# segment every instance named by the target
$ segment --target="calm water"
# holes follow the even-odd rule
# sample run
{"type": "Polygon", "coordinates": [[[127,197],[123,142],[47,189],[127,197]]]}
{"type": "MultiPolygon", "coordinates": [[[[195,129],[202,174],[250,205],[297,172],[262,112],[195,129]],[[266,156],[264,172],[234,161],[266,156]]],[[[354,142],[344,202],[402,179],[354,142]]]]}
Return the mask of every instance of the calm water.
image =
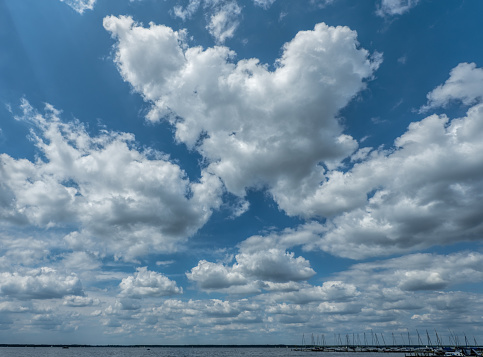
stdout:
{"type": "Polygon", "coordinates": [[[288,356],[293,357],[301,356],[308,357],[312,356],[325,357],[404,357],[404,354],[396,353],[367,353],[301,352],[283,348],[152,348],[148,350],[145,348],[110,348],[106,347],[100,348],[93,347],[85,348],[75,348],[63,349],[59,347],[44,347],[40,348],[18,347],[5,347],[0,349],[0,356],[3,357],[106,357],[211,357],[221,357],[225,356],[230,357],[247,357],[251,356],[278,357],[284,357],[288,356]]]}

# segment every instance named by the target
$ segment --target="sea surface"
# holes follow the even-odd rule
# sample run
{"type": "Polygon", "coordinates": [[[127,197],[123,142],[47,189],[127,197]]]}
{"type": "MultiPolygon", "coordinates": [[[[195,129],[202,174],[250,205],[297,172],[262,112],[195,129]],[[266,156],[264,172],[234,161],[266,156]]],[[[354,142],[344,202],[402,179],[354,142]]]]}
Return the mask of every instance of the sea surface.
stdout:
{"type": "Polygon", "coordinates": [[[310,352],[294,351],[289,348],[230,348],[218,347],[214,348],[184,347],[155,347],[150,349],[139,347],[72,347],[65,349],[58,347],[0,347],[0,357],[212,357],[248,357],[252,356],[259,357],[296,357],[301,356],[308,357],[312,356],[325,357],[404,357],[404,353],[356,353],[334,352],[310,352]]]}

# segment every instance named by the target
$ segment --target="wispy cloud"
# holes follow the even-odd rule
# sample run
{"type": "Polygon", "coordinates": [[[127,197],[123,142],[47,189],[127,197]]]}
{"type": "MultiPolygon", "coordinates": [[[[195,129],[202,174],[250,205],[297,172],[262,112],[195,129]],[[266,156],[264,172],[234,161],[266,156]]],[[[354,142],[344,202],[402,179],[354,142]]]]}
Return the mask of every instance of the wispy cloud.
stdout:
{"type": "Polygon", "coordinates": [[[418,4],[419,0],[381,0],[377,7],[376,14],[380,17],[401,15],[407,12],[418,4]]]}
{"type": "Polygon", "coordinates": [[[77,12],[81,14],[82,14],[87,10],[91,10],[93,9],[96,2],[96,0],[59,0],[63,2],[64,2],[72,8],[77,12]]]}

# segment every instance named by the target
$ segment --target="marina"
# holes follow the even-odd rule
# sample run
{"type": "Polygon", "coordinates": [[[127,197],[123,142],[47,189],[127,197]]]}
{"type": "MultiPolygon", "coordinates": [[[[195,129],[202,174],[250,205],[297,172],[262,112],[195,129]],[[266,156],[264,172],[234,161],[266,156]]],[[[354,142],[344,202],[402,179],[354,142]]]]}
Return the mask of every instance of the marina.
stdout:
{"type": "Polygon", "coordinates": [[[293,349],[294,351],[312,352],[367,353],[392,353],[403,354],[407,357],[457,357],[474,356],[479,357],[483,356],[483,347],[479,345],[474,337],[472,343],[465,334],[464,339],[460,339],[455,333],[451,332],[447,337],[448,342],[446,345],[436,331],[433,340],[427,330],[425,338],[421,337],[420,332],[416,330],[417,338],[413,340],[409,332],[399,334],[400,338],[398,342],[397,334],[391,333],[391,342],[387,343],[383,333],[376,333],[372,331],[369,333],[333,334],[332,344],[328,344],[325,334],[317,335],[311,334],[310,343],[307,343],[305,335],[303,333],[301,346],[293,349]]]}

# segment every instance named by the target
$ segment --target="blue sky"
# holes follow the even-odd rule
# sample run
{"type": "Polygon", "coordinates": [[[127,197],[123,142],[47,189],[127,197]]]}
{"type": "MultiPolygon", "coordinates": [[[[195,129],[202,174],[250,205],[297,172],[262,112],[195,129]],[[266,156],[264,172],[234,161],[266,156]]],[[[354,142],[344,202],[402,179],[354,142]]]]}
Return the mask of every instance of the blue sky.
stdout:
{"type": "Polygon", "coordinates": [[[482,3],[475,1],[382,0],[369,1],[311,0],[0,0],[0,315],[1,343],[174,344],[219,343],[300,343],[302,334],[393,333],[397,337],[435,328],[448,343],[450,333],[483,341],[483,255],[481,241],[483,234],[483,54],[482,3]]]}

